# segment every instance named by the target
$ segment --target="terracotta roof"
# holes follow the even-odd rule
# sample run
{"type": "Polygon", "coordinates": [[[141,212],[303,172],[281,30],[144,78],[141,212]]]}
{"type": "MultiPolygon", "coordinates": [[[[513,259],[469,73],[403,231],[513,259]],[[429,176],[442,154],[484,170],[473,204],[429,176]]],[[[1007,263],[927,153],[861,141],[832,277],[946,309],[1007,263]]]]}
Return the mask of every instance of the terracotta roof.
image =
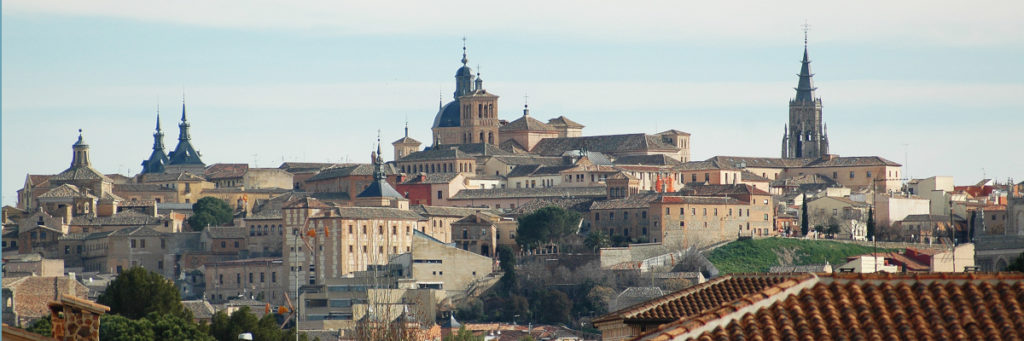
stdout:
{"type": "Polygon", "coordinates": [[[720,277],[682,290],[605,315],[594,320],[594,324],[617,320],[622,320],[628,323],[647,323],[670,322],[691,317],[716,308],[741,298],[746,295],[753,294],[793,278],[809,278],[810,275],[797,276],[793,275],[766,275],[762,274],[749,276],[745,275],[733,275],[720,277]]]}
{"type": "Polygon", "coordinates": [[[64,184],[52,189],[51,189],[38,197],[39,198],[66,198],[89,197],[95,198],[96,197],[80,189],[76,186],[69,184],[64,184]]]}
{"type": "Polygon", "coordinates": [[[748,194],[755,195],[768,195],[768,193],[747,184],[688,184],[678,192],[684,195],[705,196],[715,196],[738,195],[748,194]]]}
{"type": "Polygon", "coordinates": [[[301,209],[305,208],[324,209],[328,209],[333,207],[315,198],[309,197],[301,197],[287,203],[282,206],[283,209],[301,209]]]}
{"type": "Polygon", "coordinates": [[[81,166],[79,167],[72,167],[60,173],[49,178],[48,180],[52,182],[57,181],[93,180],[100,180],[108,182],[112,182],[112,180],[105,176],[105,175],[89,166],[81,166]]]}
{"type": "Polygon", "coordinates": [[[723,339],[859,340],[864,339],[890,339],[913,340],[942,339],[993,340],[1002,339],[1013,340],[1024,339],[1024,283],[1024,276],[1013,282],[966,281],[961,284],[953,281],[917,282],[877,282],[869,281],[820,283],[793,296],[752,313],[747,314],[723,327],[719,327],[695,337],[702,340],[723,339]]]}
{"type": "Polygon", "coordinates": [[[414,211],[387,207],[341,207],[334,210],[331,217],[340,217],[346,219],[395,219],[418,220],[425,220],[425,218],[414,211]]]}
{"type": "MultiPolygon", "coordinates": [[[[315,175],[305,181],[314,181],[330,179],[349,176],[372,176],[374,171],[374,164],[343,164],[323,169],[315,175]]],[[[384,174],[387,175],[398,174],[390,164],[384,164],[384,174]]]]}
{"type": "MultiPolygon", "coordinates": [[[[596,319],[595,324],[620,320],[629,323],[655,323],[669,321],[633,340],[777,340],[781,339],[792,340],[970,339],[974,340],[1021,339],[1024,322],[1024,274],[1004,273],[843,274],[833,274],[774,277],[783,280],[761,285],[759,289],[736,295],[726,282],[740,277],[726,276],[596,319]],[[711,307],[701,309],[697,305],[686,306],[686,297],[702,294],[711,307]],[[657,317],[644,320],[635,318],[644,313],[657,317]]],[[[751,277],[772,278],[763,274],[751,277]]]]}
{"type": "Polygon", "coordinates": [[[536,188],[503,188],[481,189],[469,189],[461,190],[450,199],[454,200],[479,199],[514,198],[529,198],[552,197],[602,197],[607,195],[605,187],[594,187],[558,187],[536,188]]]}
{"type": "Polygon", "coordinates": [[[756,174],[749,171],[744,170],[741,174],[742,178],[741,177],[742,181],[747,181],[766,182],[770,182],[771,180],[769,179],[756,174]]]}
{"type": "Polygon", "coordinates": [[[218,227],[210,226],[205,229],[206,233],[210,236],[211,239],[244,239],[246,236],[246,231],[244,228],[236,227],[218,227]]]}
{"type": "Polygon", "coordinates": [[[207,167],[205,173],[206,178],[212,180],[219,179],[242,178],[248,169],[248,164],[218,163],[207,167]]]}
{"type": "Polygon", "coordinates": [[[584,149],[591,151],[609,154],[636,152],[646,152],[652,150],[679,150],[676,147],[662,143],[660,137],[639,133],[635,134],[609,135],[579,137],[549,138],[541,140],[531,151],[536,154],[548,156],[560,156],[567,151],[584,149]]]}
{"type": "Polygon", "coordinates": [[[149,225],[161,223],[162,219],[158,217],[141,213],[136,211],[126,210],[110,216],[100,217],[74,217],[68,225],[81,226],[95,226],[118,225],[149,225]]]}
{"type": "Polygon", "coordinates": [[[185,181],[194,182],[201,181],[205,181],[205,178],[191,173],[186,171],[175,173],[167,173],[145,174],[143,177],[143,182],[147,183],[152,182],[185,181]]]}
{"type": "Polygon", "coordinates": [[[403,136],[403,137],[397,140],[392,143],[393,145],[402,144],[416,144],[418,145],[422,143],[420,142],[407,136],[403,136]]]}
{"type": "Polygon", "coordinates": [[[665,195],[667,196],[662,196],[660,202],[663,203],[690,204],[720,205],[734,204],[741,204],[742,202],[734,198],[725,196],[718,197],[718,196],[713,197],[703,196],[673,196],[665,195]]]}
{"type": "Polygon", "coordinates": [[[657,193],[641,193],[624,198],[599,201],[595,201],[590,205],[590,210],[623,209],[645,209],[649,207],[650,203],[660,199],[660,195],[657,193]]]}
{"type": "Polygon", "coordinates": [[[33,186],[37,186],[47,181],[52,177],[55,175],[39,175],[29,174],[28,177],[29,181],[33,186]]]}
{"type": "Polygon", "coordinates": [[[533,118],[528,115],[524,115],[519,118],[499,128],[499,131],[536,131],[553,132],[556,130],[551,126],[533,118]]]}
{"type": "Polygon", "coordinates": [[[865,156],[843,157],[839,156],[818,158],[800,158],[788,159],[778,158],[756,157],[716,156],[706,160],[714,162],[718,165],[725,167],[744,168],[750,167],[759,168],[799,168],[832,167],[875,166],[901,166],[899,164],[881,157],[875,156],[865,156]]]}
{"type": "Polygon", "coordinates": [[[548,121],[548,124],[554,127],[558,127],[560,128],[564,127],[569,128],[584,128],[585,126],[569,119],[564,116],[559,116],[548,121]]]}

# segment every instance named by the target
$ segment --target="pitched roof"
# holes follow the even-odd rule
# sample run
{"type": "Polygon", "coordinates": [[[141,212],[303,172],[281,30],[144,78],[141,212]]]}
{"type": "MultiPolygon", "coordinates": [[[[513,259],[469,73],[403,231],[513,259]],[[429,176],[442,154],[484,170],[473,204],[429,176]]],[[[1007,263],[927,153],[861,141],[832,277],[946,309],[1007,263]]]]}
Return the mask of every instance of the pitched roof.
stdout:
{"type": "Polygon", "coordinates": [[[100,180],[108,182],[112,182],[112,180],[105,176],[105,175],[89,166],[82,166],[80,167],[72,167],[60,173],[49,178],[48,181],[52,182],[57,181],[93,180],[100,180]]]}
{"type": "Polygon", "coordinates": [[[366,198],[387,197],[403,199],[406,198],[388,183],[383,179],[378,179],[378,180],[371,182],[368,187],[358,194],[357,197],[362,198],[366,198]]]}
{"type": "Polygon", "coordinates": [[[295,199],[287,203],[283,204],[282,209],[302,209],[306,208],[321,209],[328,209],[334,207],[315,198],[307,196],[303,196],[295,199]]]}
{"type": "Polygon", "coordinates": [[[278,168],[282,169],[291,173],[314,171],[334,166],[338,166],[341,164],[329,163],[323,163],[301,162],[283,162],[278,168]]]}
{"type": "MultiPolygon", "coordinates": [[[[342,164],[323,169],[315,175],[309,178],[307,181],[316,181],[349,176],[372,176],[374,171],[374,164],[342,164]]],[[[398,174],[390,164],[384,164],[384,174],[389,175],[398,174]]]]}
{"type": "Polygon", "coordinates": [[[1024,304],[1024,274],[961,274],[895,275],[835,274],[808,281],[817,283],[792,295],[764,293],[758,297],[752,297],[698,317],[664,326],[639,339],[782,339],[849,340],[890,338],[907,340],[926,339],[961,339],[974,340],[1019,339],[1024,337],[1024,319],[1020,318],[1024,304]],[[760,300],[771,303],[759,309],[748,309],[760,300]]]}
{"type": "Polygon", "coordinates": [[[799,158],[789,159],[779,158],[757,157],[715,156],[707,160],[717,163],[715,164],[725,167],[744,168],[748,167],[761,168],[799,168],[804,167],[808,168],[821,167],[841,167],[864,166],[900,166],[900,164],[891,161],[877,156],[865,156],[843,157],[839,156],[816,158],[799,158]]]}
{"type": "Polygon", "coordinates": [[[594,186],[592,187],[558,187],[536,188],[500,188],[478,189],[465,189],[460,191],[452,197],[452,200],[481,199],[514,198],[564,197],[601,197],[606,196],[606,188],[594,186]]]}
{"type": "Polygon", "coordinates": [[[69,225],[78,226],[96,226],[119,225],[151,225],[160,223],[163,219],[151,215],[147,215],[136,211],[126,210],[110,216],[98,217],[87,217],[81,216],[73,218],[69,225]]]}
{"type": "Polygon", "coordinates": [[[771,180],[746,170],[744,170],[741,174],[741,179],[742,181],[765,182],[770,182],[771,180]]]}
{"type": "Polygon", "coordinates": [[[181,171],[183,172],[168,173],[164,173],[146,174],[143,178],[143,183],[156,182],[181,181],[197,182],[200,181],[205,181],[205,178],[191,173],[187,171],[181,171]]]}
{"type": "Polygon", "coordinates": [[[551,126],[533,118],[528,115],[524,115],[519,118],[499,128],[499,131],[505,132],[506,131],[534,131],[553,132],[556,130],[551,126]]]}
{"type": "Polygon", "coordinates": [[[513,155],[495,156],[494,158],[508,165],[543,165],[550,166],[567,164],[566,159],[560,156],[541,156],[529,154],[525,154],[521,155],[513,155]]]}
{"type": "Polygon", "coordinates": [[[459,217],[464,217],[479,211],[483,211],[493,213],[499,213],[495,210],[480,208],[450,207],[442,206],[414,205],[410,205],[410,210],[424,216],[436,216],[459,217]]]}
{"type": "Polygon", "coordinates": [[[684,195],[703,196],[716,196],[739,195],[749,194],[752,195],[768,195],[768,193],[747,184],[709,184],[691,183],[686,185],[681,189],[678,192],[684,195]]]}
{"type": "Polygon", "coordinates": [[[637,209],[648,208],[651,202],[653,202],[659,199],[659,193],[641,193],[624,198],[608,200],[595,201],[590,205],[590,210],[615,209],[637,209]]]}
{"type": "Polygon", "coordinates": [[[123,184],[114,184],[111,189],[115,192],[174,192],[174,189],[154,184],[136,183],[127,183],[123,184]]]}
{"type": "Polygon", "coordinates": [[[557,165],[553,166],[535,165],[521,165],[515,167],[507,176],[508,178],[517,177],[536,176],[551,175],[555,175],[564,170],[570,169],[576,167],[573,165],[557,165]]]}
{"type": "Polygon", "coordinates": [[[562,128],[562,127],[569,128],[584,128],[585,126],[569,119],[564,116],[559,116],[548,121],[548,125],[555,127],[562,128]]]}
{"type": "Polygon", "coordinates": [[[217,163],[207,167],[205,173],[206,178],[210,180],[223,179],[238,178],[243,177],[249,168],[248,164],[244,164],[238,163],[234,164],[230,163],[217,163]]]}
{"type": "Polygon", "coordinates": [[[49,190],[43,194],[38,197],[41,198],[66,198],[89,197],[95,198],[96,197],[80,189],[76,186],[69,184],[64,184],[49,190]]]}
{"type": "Polygon", "coordinates": [[[470,144],[452,144],[438,145],[431,149],[444,150],[457,149],[463,153],[470,154],[471,156],[492,155],[514,155],[514,154],[504,150],[497,146],[487,143],[474,143],[470,144]]]}
{"type": "Polygon", "coordinates": [[[422,173],[410,175],[408,179],[400,184],[447,184],[452,182],[460,173],[422,173]]]}
{"type": "Polygon", "coordinates": [[[671,157],[661,154],[657,154],[653,155],[633,155],[623,156],[615,159],[614,162],[617,165],[646,165],[673,166],[682,165],[682,162],[671,157]]]}
{"type": "Polygon", "coordinates": [[[658,135],[670,135],[668,134],[676,135],[680,135],[689,136],[692,134],[674,129],[670,129],[668,130],[667,130],[657,134],[658,135]]]}
{"type": "Polygon", "coordinates": [[[247,233],[245,229],[240,227],[220,227],[210,226],[205,229],[206,233],[210,236],[211,239],[244,239],[247,233]]]}
{"type": "Polygon", "coordinates": [[[425,220],[426,218],[411,210],[407,210],[395,208],[383,207],[339,207],[333,211],[332,216],[350,219],[395,219],[418,220],[425,220]]]}
{"type": "Polygon", "coordinates": [[[421,142],[407,136],[403,136],[403,137],[397,140],[392,143],[393,145],[402,144],[421,144],[421,142]]]}
{"type": "Polygon", "coordinates": [[[187,309],[192,312],[194,318],[199,319],[211,319],[215,312],[214,308],[208,301],[202,300],[185,300],[181,301],[182,305],[187,309]]]}
{"type": "Polygon", "coordinates": [[[678,150],[678,148],[662,143],[660,137],[639,133],[635,134],[610,135],[577,137],[549,138],[539,141],[531,153],[548,156],[562,156],[566,151],[587,149],[585,150],[611,154],[637,152],[644,152],[652,150],[678,150]]]}

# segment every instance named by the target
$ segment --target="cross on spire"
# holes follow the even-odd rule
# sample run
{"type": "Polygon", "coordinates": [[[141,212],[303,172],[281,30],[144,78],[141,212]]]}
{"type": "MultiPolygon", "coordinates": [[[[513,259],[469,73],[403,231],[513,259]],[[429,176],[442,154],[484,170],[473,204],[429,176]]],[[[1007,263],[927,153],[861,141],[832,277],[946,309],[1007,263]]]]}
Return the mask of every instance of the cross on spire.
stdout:
{"type": "Polygon", "coordinates": [[[808,31],[809,31],[811,27],[807,22],[805,19],[805,23],[801,26],[804,33],[804,39],[805,47],[807,46],[808,42],[808,31]]]}
{"type": "Polygon", "coordinates": [[[467,51],[466,44],[466,38],[465,36],[462,38],[463,42],[463,56],[461,62],[462,60],[463,65],[466,65],[468,62],[467,54],[466,49],[467,51]]]}

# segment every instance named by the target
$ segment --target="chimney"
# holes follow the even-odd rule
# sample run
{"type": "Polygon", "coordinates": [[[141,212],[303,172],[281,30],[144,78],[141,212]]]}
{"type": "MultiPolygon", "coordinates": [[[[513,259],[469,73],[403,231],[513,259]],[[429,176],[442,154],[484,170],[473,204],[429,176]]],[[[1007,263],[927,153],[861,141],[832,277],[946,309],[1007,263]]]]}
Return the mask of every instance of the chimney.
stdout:
{"type": "Polygon", "coordinates": [[[109,307],[76,297],[60,295],[59,301],[53,301],[48,304],[51,313],[52,337],[57,340],[74,341],[99,341],[99,333],[100,317],[109,310],[109,307]]]}

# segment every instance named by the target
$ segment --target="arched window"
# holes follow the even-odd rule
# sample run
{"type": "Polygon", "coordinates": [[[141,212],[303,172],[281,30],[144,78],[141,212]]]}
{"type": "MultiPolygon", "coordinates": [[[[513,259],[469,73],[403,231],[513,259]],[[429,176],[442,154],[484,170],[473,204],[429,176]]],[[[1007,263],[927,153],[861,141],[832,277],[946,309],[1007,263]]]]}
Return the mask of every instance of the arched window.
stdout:
{"type": "Polygon", "coordinates": [[[494,144],[494,141],[493,132],[489,132],[488,135],[488,143],[493,144],[494,144]]]}
{"type": "Polygon", "coordinates": [[[480,137],[479,141],[480,143],[484,143],[485,141],[485,137],[484,132],[480,132],[480,137]]]}

